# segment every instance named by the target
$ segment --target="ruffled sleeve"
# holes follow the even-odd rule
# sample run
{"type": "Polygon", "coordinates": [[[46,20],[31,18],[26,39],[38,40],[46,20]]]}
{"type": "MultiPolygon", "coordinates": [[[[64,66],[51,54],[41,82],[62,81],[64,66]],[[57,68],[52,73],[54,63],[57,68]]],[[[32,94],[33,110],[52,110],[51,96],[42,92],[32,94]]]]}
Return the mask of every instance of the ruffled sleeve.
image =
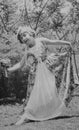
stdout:
{"type": "Polygon", "coordinates": [[[47,57],[45,62],[47,67],[48,67],[48,69],[52,70],[50,69],[55,70],[57,68],[61,69],[59,68],[62,68],[59,66],[64,65],[65,57],[64,59],[65,56],[58,55],[54,53],[53,53],[51,54],[47,57]]]}

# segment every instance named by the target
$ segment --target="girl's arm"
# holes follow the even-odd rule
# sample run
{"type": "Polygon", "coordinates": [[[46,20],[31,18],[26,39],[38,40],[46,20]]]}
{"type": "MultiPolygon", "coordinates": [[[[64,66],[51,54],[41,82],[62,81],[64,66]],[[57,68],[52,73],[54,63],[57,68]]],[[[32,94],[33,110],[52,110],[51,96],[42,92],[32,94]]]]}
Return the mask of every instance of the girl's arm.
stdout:
{"type": "Polygon", "coordinates": [[[67,45],[71,46],[71,42],[66,41],[62,40],[51,40],[47,38],[40,38],[38,39],[42,42],[44,42],[49,45],[57,45],[55,44],[60,45],[67,45]]]}
{"type": "Polygon", "coordinates": [[[21,68],[21,66],[20,62],[16,64],[12,67],[6,69],[10,72],[13,72],[21,68]]]}
{"type": "Polygon", "coordinates": [[[14,66],[7,69],[9,72],[13,72],[17,70],[22,68],[24,65],[27,59],[27,57],[26,53],[25,53],[22,59],[19,63],[15,64],[14,66]]]}

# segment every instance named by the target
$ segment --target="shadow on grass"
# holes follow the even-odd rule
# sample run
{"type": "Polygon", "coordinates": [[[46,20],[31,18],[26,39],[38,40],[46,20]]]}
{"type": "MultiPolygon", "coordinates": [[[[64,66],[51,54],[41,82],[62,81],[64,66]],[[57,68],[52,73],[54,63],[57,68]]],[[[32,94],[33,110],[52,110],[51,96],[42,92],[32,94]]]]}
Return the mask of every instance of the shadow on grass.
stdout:
{"type": "Polygon", "coordinates": [[[79,115],[72,115],[70,116],[62,116],[56,117],[51,120],[54,120],[65,119],[77,117],[79,117],[79,115]]]}
{"type": "MultiPolygon", "coordinates": [[[[79,115],[73,115],[71,116],[61,116],[47,120],[46,121],[61,120],[64,119],[70,119],[75,117],[79,117],[79,115]]],[[[10,125],[6,124],[4,125],[5,127],[10,126],[19,126],[26,125],[28,123],[32,123],[36,122],[40,123],[40,121],[37,121],[29,120],[27,121],[29,122],[25,121],[20,125],[16,125],[16,121],[15,123],[8,124],[10,125]]],[[[42,122],[44,122],[43,120],[42,122]]]]}
{"type": "Polygon", "coordinates": [[[23,101],[20,99],[16,99],[16,97],[14,97],[10,98],[12,97],[8,97],[0,99],[0,105],[7,105],[11,104],[12,105],[16,105],[16,103],[21,104],[19,105],[23,104],[23,101]]]}
{"type": "Polygon", "coordinates": [[[71,96],[73,97],[79,97],[79,94],[75,94],[73,95],[71,96]]]}

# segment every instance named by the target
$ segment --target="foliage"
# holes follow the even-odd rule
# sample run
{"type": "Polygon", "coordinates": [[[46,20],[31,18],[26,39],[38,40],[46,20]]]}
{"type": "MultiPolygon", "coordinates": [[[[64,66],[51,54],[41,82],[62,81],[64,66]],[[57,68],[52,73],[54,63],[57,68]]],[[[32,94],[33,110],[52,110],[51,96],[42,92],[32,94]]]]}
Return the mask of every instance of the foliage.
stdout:
{"type": "MultiPolygon", "coordinates": [[[[36,35],[40,37],[41,36],[47,37],[53,39],[60,39],[69,41],[72,43],[74,50],[78,50],[76,49],[79,48],[79,43],[78,45],[79,39],[79,2],[76,0],[67,0],[71,6],[70,7],[69,11],[66,13],[60,10],[65,8],[65,0],[32,0],[34,1],[29,0],[25,1],[27,0],[1,0],[0,3],[0,59],[7,58],[8,58],[12,61],[11,62],[12,65],[20,61],[24,53],[25,46],[19,44],[19,43],[17,39],[17,30],[20,25],[28,25],[36,31],[36,35]]],[[[2,68],[0,67],[1,74],[0,77],[0,94],[2,98],[4,94],[3,93],[5,88],[8,88],[5,91],[10,97],[12,94],[14,95],[18,98],[23,98],[25,94],[24,95],[25,91],[27,82],[27,78],[26,78],[29,72],[27,71],[25,71],[25,73],[21,71],[18,71],[10,75],[10,76],[6,84],[8,84],[8,86],[4,85],[1,84],[3,83],[2,79],[4,79],[6,80],[4,75],[2,74],[3,72],[2,68]],[[2,87],[5,86],[4,88],[2,87]],[[19,96],[21,95],[22,97],[19,96]],[[19,94],[18,92],[19,90],[19,94]]],[[[63,48],[61,47],[56,49],[60,51],[63,48]]]]}

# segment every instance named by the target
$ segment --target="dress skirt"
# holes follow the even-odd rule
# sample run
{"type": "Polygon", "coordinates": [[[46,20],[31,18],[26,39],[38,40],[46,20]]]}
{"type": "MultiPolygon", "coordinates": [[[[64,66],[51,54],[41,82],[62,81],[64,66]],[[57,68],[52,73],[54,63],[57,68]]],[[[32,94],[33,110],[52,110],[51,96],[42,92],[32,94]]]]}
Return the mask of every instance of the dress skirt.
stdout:
{"type": "Polygon", "coordinates": [[[53,118],[54,118],[60,115],[63,110],[65,106],[63,100],[61,100],[57,92],[55,77],[55,75],[47,68],[45,63],[41,61],[42,62],[38,63],[36,73],[35,80],[35,84],[34,84],[32,92],[31,92],[29,100],[26,107],[25,106],[25,111],[23,115],[22,115],[23,117],[31,120],[35,120],[40,121],[47,120],[53,118]]]}

